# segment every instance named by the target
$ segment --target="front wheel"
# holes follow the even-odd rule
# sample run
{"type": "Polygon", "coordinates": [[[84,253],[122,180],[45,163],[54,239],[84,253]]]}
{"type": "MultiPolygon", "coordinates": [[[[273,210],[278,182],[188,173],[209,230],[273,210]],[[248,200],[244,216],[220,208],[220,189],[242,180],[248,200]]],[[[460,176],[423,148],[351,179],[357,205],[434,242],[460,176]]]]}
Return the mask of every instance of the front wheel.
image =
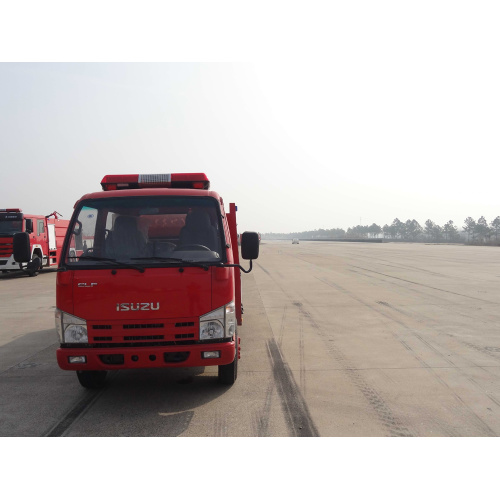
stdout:
{"type": "Polygon", "coordinates": [[[39,271],[41,267],[41,261],[40,257],[36,254],[34,254],[32,260],[27,264],[26,271],[27,273],[30,277],[37,276],[39,271]]]}
{"type": "Polygon", "coordinates": [[[218,365],[218,382],[223,385],[233,385],[237,378],[238,358],[238,340],[236,337],[236,342],[235,357],[232,363],[225,365],[218,365]]]}
{"type": "Polygon", "coordinates": [[[107,371],[77,371],[77,376],[80,383],[84,387],[90,389],[99,389],[104,387],[107,371]]]}

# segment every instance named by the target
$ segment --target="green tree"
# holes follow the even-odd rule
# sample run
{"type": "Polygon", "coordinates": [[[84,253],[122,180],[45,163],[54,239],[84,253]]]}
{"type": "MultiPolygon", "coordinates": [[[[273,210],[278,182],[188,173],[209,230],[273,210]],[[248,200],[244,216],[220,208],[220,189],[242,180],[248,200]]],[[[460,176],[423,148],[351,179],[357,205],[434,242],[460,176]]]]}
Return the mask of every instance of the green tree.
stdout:
{"type": "Polygon", "coordinates": [[[392,239],[396,239],[398,235],[399,227],[400,223],[399,219],[395,218],[393,222],[390,227],[390,231],[391,237],[392,239]]]}
{"type": "Polygon", "coordinates": [[[435,223],[432,229],[432,236],[434,240],[438,242],[441,241],[441,240],[443,236],[443,228],[440,226],[436,224],[435,223]]]}
{"type": "Polygon", "coordinates": [[[393,237],[395,238],[397,237],[402,238],[403,232],[402,230],[403,224],[398,218],[395,218],[391,226],[393,237]]]}
{"type": "Polygon", "coordinates": [[[406,232],[407,236],[410,240],[415,241],[419,238],[423,231],[423,230],[419,223],[414,219],[412,220],[407,220],[406,225],[406,232]]]}
{"type": "Polygon", "coordinates": [[[476,225],[476,231],[481,241],[483,241],[490,236],[490,229],[488,224],[484,216],[481,216],[478,220],[477,224],[476,225]]]}
{"type": "Polygon", "coordinates": [[[445,224],[443,228],[443,232],[445,236],[445,239],[449,241],[453,241],[457,240],[458,236],[458,228],[454,225],[452,219],[445,224]]]}
{"type": "Polygon", "coordinates": [[[373,238],[374,238],[382,232],[382,228],[378,225],[374,223],[369,227],[369,234],[371,234],[373,238]]]}
{"type": "Polygon", "coordinates": [[[464,220],[464,224],[463,228],[467,233],[468,237],[467,238],[469,242],[472,235],[472,240],[474,240],[476,225],[476,223],[474,219],[470,217],[468,217],[464,220]]]}
{"type": "Polygon", "coordinates": [[[433,221],[429,219],[425,222],[425,227],[424,232],[426,235],[428,240],[433,238],[434,231],[434,227],[435,225],[433,221]]]}
{"type": "Polygon", "coordinates": [[[492,221],[491,222],[491,226],[492,230],[495,235],[495,238],[497,242],[498,240],[498,236],[500,232],[500,216],[498,216],[492,221]]]}
{"type": "Polygon", "coordinates": [[[401,222],[399,226],[399,231],[400,235],[403,240],[407,240],[409,236],[408,230],[409,228],[408,224],[412,222],[409,220],[405,221],[407,222],[401,222]]]}

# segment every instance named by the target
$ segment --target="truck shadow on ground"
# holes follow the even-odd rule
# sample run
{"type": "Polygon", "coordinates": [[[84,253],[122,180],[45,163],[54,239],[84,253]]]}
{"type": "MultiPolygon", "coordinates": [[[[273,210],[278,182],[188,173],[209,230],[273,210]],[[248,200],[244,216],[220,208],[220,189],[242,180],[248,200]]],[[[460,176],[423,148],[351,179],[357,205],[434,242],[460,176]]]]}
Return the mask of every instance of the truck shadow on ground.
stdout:
{"type": "Polygon", "coordinates": [[[4,280],[6,281],[12,279],[23,277],[24,277],[28,278],[29,276],[19,269],[18,271],[11,271],[4,273],[2,272],[0,275],[0,280],[4,280]]]}
{"type": "MultiPolygon", "coordinates": [[[[9,271],[4,273],[0,273],[0,280],[4,280],[7,281],[12,279],[25,278],[32,278],[36,279],[36,276],[31,277],[25,272],[20,270],[16,270],[14,271],[9,271]]],[[[42,270],[37,273],[39,274],[45,274],[57,272],[58,271],[54,268],[50,268],[52,269],[42,269],[42,270]]]]}
{"type": "MultiPolygon", "coordinates": [[[[214,403],[232,388],[218,384],[216,367],[195,367],[188,368],[174,367],[109,371],[105,388],[98,390],[88,390],[80,386],[75,373],[58,368],[55,352],[58,346],[54,329],[27,333],[1,347],[0,354],[0,395],[4,413],[0,419],[0,436],[94,436],[98,437],[121,436],[148,437],[152,436],[175,437],[186,432],[199,408],[214,403]]],[[[220,432],[214,425],[213,435],[220,432]]]]}
{"type": "Polygon", "coordinates": [[[95,397],[85,409],[85,413],[70,426],[65,434],[73,436],[136,436],[140,437],[153,436],[173,437],[181,435],[188,429],[195,414],[196,409],[208,404],[224,395],[231,387],[218,384],[217,378],[217,368],[169,368],[129,370],[109,372],[105,388],[99,391],[90,391],[79,387],[76,376],[73,382],[77,391],[84,398],[94,393],[95,397]]]}

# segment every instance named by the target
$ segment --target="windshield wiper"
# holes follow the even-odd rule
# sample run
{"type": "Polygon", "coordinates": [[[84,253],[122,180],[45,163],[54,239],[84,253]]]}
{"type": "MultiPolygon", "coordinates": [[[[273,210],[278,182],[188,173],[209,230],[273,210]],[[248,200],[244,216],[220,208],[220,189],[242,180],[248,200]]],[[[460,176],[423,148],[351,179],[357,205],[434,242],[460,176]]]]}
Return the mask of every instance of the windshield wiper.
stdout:
{"type": "Polygon", "coordinates": [[[209,265],[206,263],[201,263],[191,260],[184,259],[172,257],[141,257],[137,258],[133,258],[130,260],[149,260],[154,261],[178,263],[202,268],[202,269],[207,270],[209,269],[209,265]]]}
{"type": "Polygon", "coordinates": [[[101,257],[93,256],[79,256],[81,257],[76,257],[80,260],[98,261],[103,262],[119,265],[129,268],[135,269],[143,273],[145,272],[143,267],[129,263],[110,258],[101,257]]]}

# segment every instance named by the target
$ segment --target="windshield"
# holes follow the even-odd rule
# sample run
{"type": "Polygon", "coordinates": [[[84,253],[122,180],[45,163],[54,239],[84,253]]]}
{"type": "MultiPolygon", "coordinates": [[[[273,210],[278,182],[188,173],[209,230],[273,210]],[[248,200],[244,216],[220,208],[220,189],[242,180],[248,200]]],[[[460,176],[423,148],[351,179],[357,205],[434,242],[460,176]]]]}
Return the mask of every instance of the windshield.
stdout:
{"type": "Polygon", "coordinates": [[[217,262],[222,260],[223,238],[220,210],[216,199],[211,197],[185,197],[160,196],[156,197],[139,197],[105,198],[84,201],[77,209],[77,213],[68,232],[69,240],[65,248],[64,261],[68,264],[89,267],[107,267],[119,265],[148,267],[217,262]]]}
{"type": "Polygon", "coordinates": [[[22,231],[23,214],[19,213],[0,213],[0,235],[13,235],[22,231]]]}

